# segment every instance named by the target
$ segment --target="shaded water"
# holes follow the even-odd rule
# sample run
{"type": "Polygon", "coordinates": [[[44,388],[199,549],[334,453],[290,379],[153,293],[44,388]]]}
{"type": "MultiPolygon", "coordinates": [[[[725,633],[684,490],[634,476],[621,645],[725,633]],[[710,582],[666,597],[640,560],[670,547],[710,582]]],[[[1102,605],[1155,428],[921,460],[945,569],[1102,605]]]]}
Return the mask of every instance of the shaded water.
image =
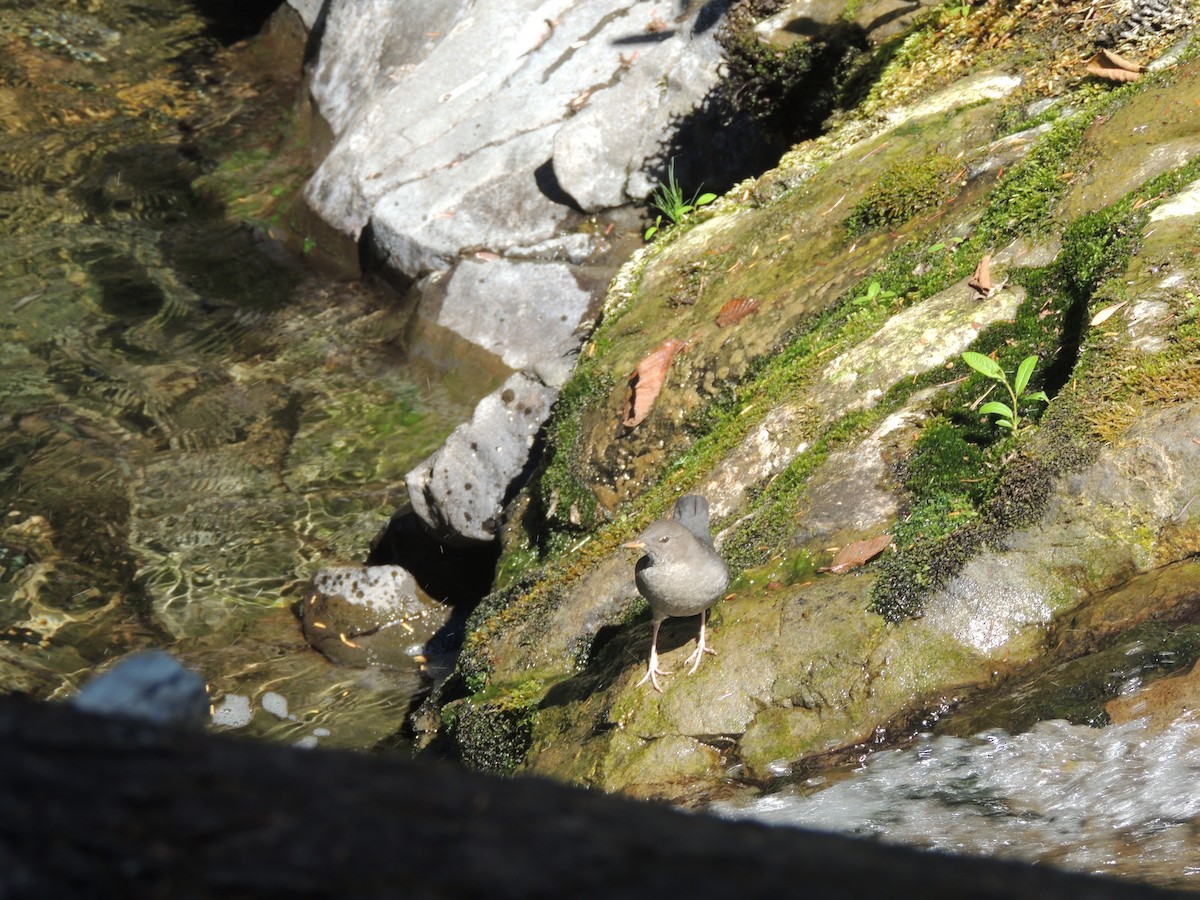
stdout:
{"type": "Polygon", "coordinates": [[[365,747],[397,731],[419,674],[337,670],[304,646],[290,609],[297,585],[324,564],[364,560],[371,540],[403,500],[403,475],[461,421],[501,374],[481,364],[473,384],[431,379],[404,351],[405,318],[395,297],[362,283],[313,275],[255,213],[303,180],[304,158],[274,184],[232,187],[231,161],[305,145],[290,108],[297,91],[302,42],[269,78],[228,72],[238,60],[206,36],[206,21],[176,0],[80,3],[0,1],[0,422],[0,689],[45,697],[66,694],[116,655],[147,646],[166,646],[210,679],[216,699],[240,693],[253,711],[250,730],[300,739],[321,728],[331,744],[365,747]],[[238,122],[255,117],[268,117],[265,140],[238,122]]]}

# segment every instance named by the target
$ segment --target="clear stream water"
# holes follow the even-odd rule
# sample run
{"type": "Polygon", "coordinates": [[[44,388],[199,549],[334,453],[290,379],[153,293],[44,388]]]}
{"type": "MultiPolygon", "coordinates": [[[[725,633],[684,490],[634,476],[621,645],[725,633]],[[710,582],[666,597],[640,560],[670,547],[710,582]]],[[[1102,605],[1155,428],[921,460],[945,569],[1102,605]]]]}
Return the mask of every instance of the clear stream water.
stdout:
{"type": "Polygon", "coordinates": [[[65,696],[111,659],[141,647],[166,647],[206,676],[217,704],[245,705],[247,713],[222,720],[251,732],[336,746],[371,747],[397,733],[420,673],[338,670],[305,646],[290,608],[300,586],[319,566],[364,560],[374,536],[403,501],[403,474],[438,444],[502,375],[483,363],[452,370],[425,344],[419,357],[408,350],[404,309],[397,297],[366,282],[320,275],[272,233],[271,200],[303,182],[308,153],[298,114],[300,42],[289,62],[262,58],[261,46],[225,51],[206,31],[206,22],[179,0],[77,3],[0,1],[0,422],[0,687],[41,697],[65,696]],[[290,170],[274,159],[292,153],[290,170]]]}

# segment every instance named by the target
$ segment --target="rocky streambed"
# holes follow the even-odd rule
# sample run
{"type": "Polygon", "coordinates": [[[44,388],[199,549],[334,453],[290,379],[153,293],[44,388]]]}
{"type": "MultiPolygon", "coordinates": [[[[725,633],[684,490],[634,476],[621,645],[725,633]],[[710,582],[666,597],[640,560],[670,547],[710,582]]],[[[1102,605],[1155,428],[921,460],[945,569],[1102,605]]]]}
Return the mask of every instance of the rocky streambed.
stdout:
{"type": "MultiPolygon", "coordinates": [[[[176,214],[234,194],[242,165],[195,171],[171,108],[203,108],[197,85],[141,75],[104,92],[127,32],[113,19],[77,31],[78,54],[30,29],[10,33],[9,94],[40,72],[54,71],[70,121],[105,120],[123,103],[143,111],[132,151],[93,133],[77,168],[14,167],[7,304],[10,373],[5,588],[13,600],[3,647],[6,684],[41,696],[68,692],[84,674],[130,648],[166,644],[215,680],[226,722],[251,709],[260,731],[297,738],[336,720],[330,740],[364,748],[400,731],[423,664],[446,677],[414,721],[428,743],[485,772],[540,774],[614,792],[691,804],[811,778],[935,727],[955,741],[989,728],[1019,735],[1046,719],[1106,727],[1114,698],[1175,722],[1179,705],[1137,694],[1143,684],[1192,664],[1200,651],[1193,558],[1200,544],[1200,309],[1196,17],[1186,2],[910,4],[588,4],[434,5],[411,15],[297,0],[279,12],[305,46],[306,104],[266,158],[299,160],[288,177],[325,224],[255,188],[244,192],[262,218],[231,202],[220,213],[248,223],[220,239],[232,289],[176,214]],[[735,582],[711,614],[713,656],[657,693],[639,684],[652,629],[624,544],[689,491],[706,495],[735,582]],[[660,228],[610,282],[611,266],[643,242],[645,197],[669,173],[724,195],[660,228]],[[466,621],[450,619],[434,561],[470,553],[496,583],[466,621]],[[315,282],[288,262],[274,238],[330,262],[347,256],[380,281],[315,282]],[[771,99],[812,100],[789,133],[770,113],[771,99]],[[49,238],[31,185],[62,201],[49,238]],[[404,610],[369,621],[378,588],[404,610]],[[435,659],[461,635],[461,655],[435,659]]],[[[696,624],[669,619],[658,642],[668,670],[689,654],[696,624]]],[[[28,133],[61,142],[62,114],[5,112],[28,133]]]]}

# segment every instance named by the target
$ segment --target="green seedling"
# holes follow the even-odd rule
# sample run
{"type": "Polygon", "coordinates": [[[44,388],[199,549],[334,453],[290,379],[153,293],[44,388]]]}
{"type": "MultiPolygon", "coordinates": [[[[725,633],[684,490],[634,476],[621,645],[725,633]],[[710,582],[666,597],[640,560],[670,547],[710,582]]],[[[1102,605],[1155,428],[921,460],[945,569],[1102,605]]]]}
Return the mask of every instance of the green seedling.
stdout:
{"type": "Polygon", "coordinates": [[[883,290],[879,281],[872,281],[868,287],[866,293],[853,299],[852,303],[859,306],[876,303],[878,301],[884,301],[896,297],[896,292],[883,290]]]}
{"type": "Polygon", "coordinates": [[[983,405],[979,411],[985,415],[994,414],[998,416],[996,423],[1015,432],[1020,428],[1019,405],[1021,401],[1037,401],[1048,403],[1049,399],[1043,391],[1025,394],[1025,390],[1032,375],[1037,362],[1037,357],[1032,355],[1024,359],[1019,365],[1014,380],[1010,383],[1002,368],[988,356],[972,351],[965,351],[962,356],[963,360],[973,369],[988,378],[998,382],[1006,387],[1011,399],[1011,405],[996,401],[991,401],[983,405]]]}
{"type": "Polygon", "coordinates": [[[679,225],[696,209],[711,203],[717,199],[717,195],[709,192],[702,193],[698,192],[689,200],[685,199],[683,192],[675,177],[674,170],[674,157],[669,164],[667,183],[659,186],[652,195],[652,202],[662,213],[656,217],[655,223],[646,230],[643,239],[648,240],[661,229],[664,216],[674,225],[679,225]]]}

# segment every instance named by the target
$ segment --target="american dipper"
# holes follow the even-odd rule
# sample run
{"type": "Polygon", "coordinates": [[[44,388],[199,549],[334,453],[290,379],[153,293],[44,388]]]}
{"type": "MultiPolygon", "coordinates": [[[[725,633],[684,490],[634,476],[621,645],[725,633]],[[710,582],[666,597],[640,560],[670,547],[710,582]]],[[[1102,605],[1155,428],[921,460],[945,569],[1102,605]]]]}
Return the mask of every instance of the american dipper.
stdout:
{"type": "Polygon", "coordinates": [[[725,593],[730,580],[728,568],[715,549],[710,533],[708,501],[698,495],[686,495],[677,500],[672,520],[660,520],[650,525],[637,540],[627,543],[626,547],[643,550],[645,554],[637,562],[635,572],[636,585],[651,607],[653,619],[653,633],[647,673],[638,685],[649,680],[656,691],[663,692],[656,676],[672,674],[658,667],[657,638],[662,621],[669,616],[682,617],[700,614],[700,628],[697,647],[684,663],[692,663],[691,674],[697,670],[704,653],[716,653],[705,645],[706,610],[725,593]]]}

